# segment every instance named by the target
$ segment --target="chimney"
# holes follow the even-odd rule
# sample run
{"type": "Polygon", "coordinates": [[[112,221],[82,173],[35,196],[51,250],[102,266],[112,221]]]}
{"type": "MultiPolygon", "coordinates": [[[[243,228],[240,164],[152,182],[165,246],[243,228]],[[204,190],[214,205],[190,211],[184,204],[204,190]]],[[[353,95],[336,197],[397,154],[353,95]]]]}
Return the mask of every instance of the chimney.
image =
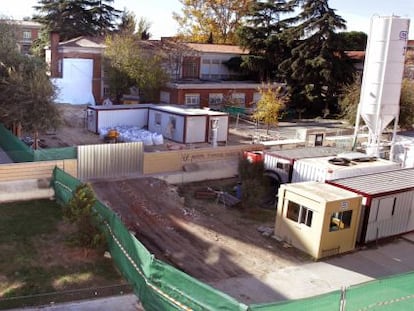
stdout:
{"type": "Polygon", "coordinates": [[[50,65],[51,78],[61,77],[60,66],[60,55],[58,49],[60,37],[58,32],[52,31],[50,34],[50,50],[51,52],[50,65]]]}

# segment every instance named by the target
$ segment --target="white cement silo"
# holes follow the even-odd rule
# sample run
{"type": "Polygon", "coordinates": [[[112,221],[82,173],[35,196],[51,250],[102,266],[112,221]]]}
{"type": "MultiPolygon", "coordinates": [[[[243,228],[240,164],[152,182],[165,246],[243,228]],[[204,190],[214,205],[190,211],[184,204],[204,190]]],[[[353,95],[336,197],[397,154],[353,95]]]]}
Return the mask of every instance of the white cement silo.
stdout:
{"type": "Polygon", "coordinates": [[[370,32],[368,37],[359,106],[358,111],[355,135],[356,136],[359,125],[360,117],[365,121],[369,131],[369,135],[367,149],[367,153],[372,155],[379,156],[379,150],[381,135],[384,129],[395,119],[394,131],[396,131],[398,121],[400,96],[405,57],[407,45],[409,23],[409,19],[395,16],[386,17],[374,16],[371,20],[370,32]]]}

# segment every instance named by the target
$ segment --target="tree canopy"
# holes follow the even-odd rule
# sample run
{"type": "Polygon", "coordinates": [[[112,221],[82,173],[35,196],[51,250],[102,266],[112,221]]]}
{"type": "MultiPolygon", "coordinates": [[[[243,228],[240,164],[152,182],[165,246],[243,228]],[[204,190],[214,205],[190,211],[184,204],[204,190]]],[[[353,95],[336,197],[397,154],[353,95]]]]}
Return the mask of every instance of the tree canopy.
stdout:
{"type": "Polygon", "coordinates": [[[247,13],[252,0],[179,0],[183,6],[181,15],[175,12],[173,16],[180,26],[180,35],[189,41],[211,43],[236,43],[236,30],[241,25],[242,19],[247,13]]]}
{"type": "Polygon", "coordinates": [[[348,32],[340,32],[337,34],[338,38],[341,42],[341,49],[344,51],[365,51],[367,42],[367,34],[363,32],[355,31],[352,31],[348,32]]]}
{"type": "Polygon", "coordinates": [[[117,10],[110,5],[115,0],[39,0],[39,5],[34,7],[38,14],[34,16],[34,20],[44,25],[47,31],[55,31],[59,33],[62,40],[68,40],[79,36],[92,35],[90,36],[104,35],[114,30],[116,20],[120,15],[121,11],[117,10]]]}
{"type": "Polygon", "coordinates": [[[55,89],[46,73],[46,64],[38,58],[21,55],[17,49],[17,43],[14,26],[6,22],[0,22],[0,29],[0,121],[7,126],[19,124],[27,131],[35,133],[39,131],[55,128],[60,124],[59,112],[53,102],[55,95],[55,89]]]}
{"type": "Polygon", "coordinates": [[[260,89],[261,98],[257,103],[257,108],[253,115],[253,120],[264,122],[267,127],[267,135],[271,126],[277,126],[279,122],[280,114],[281,110],[285,107],[285,103],[287,102],[287,97],[284,93],[282,87],[278,87],[277,89],[272,88],[272,85],[268,84],[260,89]]]}
{"type": "Polygon", "coordinates": [[[301,9],[297,15],[286,20],[291,26],[283,32],[284,39],[291,50],[291,55],[281,63],[279,68],[283,71],[291,98],[291,102],[295,108],[301,110],[305,109],[308,115],[320,115],[321,111],[328,110],[332,113],[337,109],[336,100],[338,92],[342,84],[351,81],[354,69],[351,63],[345,54],[340,48],[340,43],[337,39],[336,30],[345,28],[345,20],[339,16],[335,14],[335,10],[329,7],[328,0],[315,1],[309,0],[291,0],[290,4],[301,9]]]}
{"type": "Polygon", "coordinates": [[[105,43],[107,47],[105,51],[106,65],[108,70],[109,80],[111,87],[111,93],[116,96],[126,92],[131,86],[137,86],[140,91],[140,96],[142,101],[150,101],[157,100],[161,86],[168,81],[168,76],[162,66],[162,57],[156,53],[154,53],[154,49],[149,50],[145,50],[142,45],[145,45],[145,41],[136,40],[136,36],[126,35],[113,35],[107,37],[105,43]]]}
{"type": "MultiPolygon", "coordinates": [[[[356,124],[355,123],[360,96],[361,88],[361,81],[360,77],[356,77],[353,82],[344,86],[343,90],[343,94],[340,99],[341,116],[345,119],[352,125],[356,124]]],[[[401,88],[399,122],[399,126],[404,129],[410,129],[414,128],[414,81],[409,79],[403,79],[401,88]]]]}
{"type": "Polygon", "coordinates": [[[279,63],[285,59],[288,55],[287,47],[284,41],[280,38],[280,34],[285,30],[288,25],[280,18],[282,14],[292,11],[292,8],[283,0],[268,0],[266,1],[254,1],[251,6],[248,14],[243,25],[238,30],[238,35],[241,46],[249,50],[249,55],[243,57],[241,64],[241,68],[256,74],[256,78],[262,81],[267,81],[279,78],[278,67],[279,63]]]}
{"type": "Polygon", "coordinates": [[[126,10],[124,10],[122,15],[120,24],[118,26],[117,32],[124,35],[135,35],[139,39],[144,40],[148,40],[151,35],[149,31],[152,24],[146,19],[142,17],[138,20],[133,12],[126,10]]]}

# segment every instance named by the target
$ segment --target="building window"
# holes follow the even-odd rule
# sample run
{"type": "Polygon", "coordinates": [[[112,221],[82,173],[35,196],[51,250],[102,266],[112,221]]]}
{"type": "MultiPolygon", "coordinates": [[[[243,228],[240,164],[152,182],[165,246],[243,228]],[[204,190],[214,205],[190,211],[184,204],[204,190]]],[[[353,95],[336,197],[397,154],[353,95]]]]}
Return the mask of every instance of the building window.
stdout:
{"type": "Polygon", "coordinates": [[[32,35],[31,31],[26,30],[24,31],[23,32],[23,40],[30,40],[32,39],[32,35]]]}
{"type": "Polygon", "coordinates": [[[352,216],[352,210],[347,210],[349,211],[336,212],[331,215],[330,228],[329,232],[330,231],[336,231],[345,229],[350,228],[352,216]]]}
{"type": "Polygon", "coordinates": [[[31,51],[31,47],[32,46],[28,45],[23,44],[22,46],[21,44],[20,51],[21,53],[25,55],[29,55],[31,51]]]}
{"type": "Polygon", "coordinates": [[[302,223],[311,228],[313,216],[313,211],[303,206],[291,201],[288,201],[287,216],[287,218],[295,222],[302,224],[302,223]]]}
{"type": "Polygon", "coordinates": [[[221,93],[210,93],[209,96],[209,105],[218,105],[223,103],[223,94],[221,93]]]}
{"type": "Polygon", "coordinates": [[[182,74],[183,78],[199,79],[199,68],[200,58],[198,57],[184,57],[183,59],[182,70],[182,74]]]}
{"type": "Polygon", "coordinates": [[[233,93],[231,96],[231,98],[234,103],[234,104],[242,106],[246,105],[245,104],[245,94],[243,93],[233,93]]]}
{"type": "Polygon", "coordinates": [[[161,126],[162,114],[157,112],[156,114],[155,112],[155,125],[157,126],[161,126]]]}
{"type": "Polygon", "coordinates": [[[260,92],[255,92],[253,95],[253,103],[256,103],[261,99],[262,95],[260,92]]]}
{"type": "Polygon", "coordinates": [[[198,94],[186,94],[185,97],[185,105],[188,106],[195,107],[199,107],[200,101],[200,95],[198,94]]]}

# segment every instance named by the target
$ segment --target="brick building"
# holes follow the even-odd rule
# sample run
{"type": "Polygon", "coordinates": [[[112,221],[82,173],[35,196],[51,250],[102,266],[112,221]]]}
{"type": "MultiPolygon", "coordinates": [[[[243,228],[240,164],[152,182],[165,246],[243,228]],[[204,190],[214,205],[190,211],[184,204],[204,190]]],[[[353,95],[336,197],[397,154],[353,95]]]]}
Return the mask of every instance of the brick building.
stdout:
{"type": "Polygon", "coordinates": [[[17,35],[16,34],[19,51],[23,54],[30,54],[30,50],[34,41],[39,37],[40,30],[42,26],[40,23],[35,22],[31,21],[19,20],[6,20],[6,22],[10,22],[11,24],[16,26],[17,35]]]}

